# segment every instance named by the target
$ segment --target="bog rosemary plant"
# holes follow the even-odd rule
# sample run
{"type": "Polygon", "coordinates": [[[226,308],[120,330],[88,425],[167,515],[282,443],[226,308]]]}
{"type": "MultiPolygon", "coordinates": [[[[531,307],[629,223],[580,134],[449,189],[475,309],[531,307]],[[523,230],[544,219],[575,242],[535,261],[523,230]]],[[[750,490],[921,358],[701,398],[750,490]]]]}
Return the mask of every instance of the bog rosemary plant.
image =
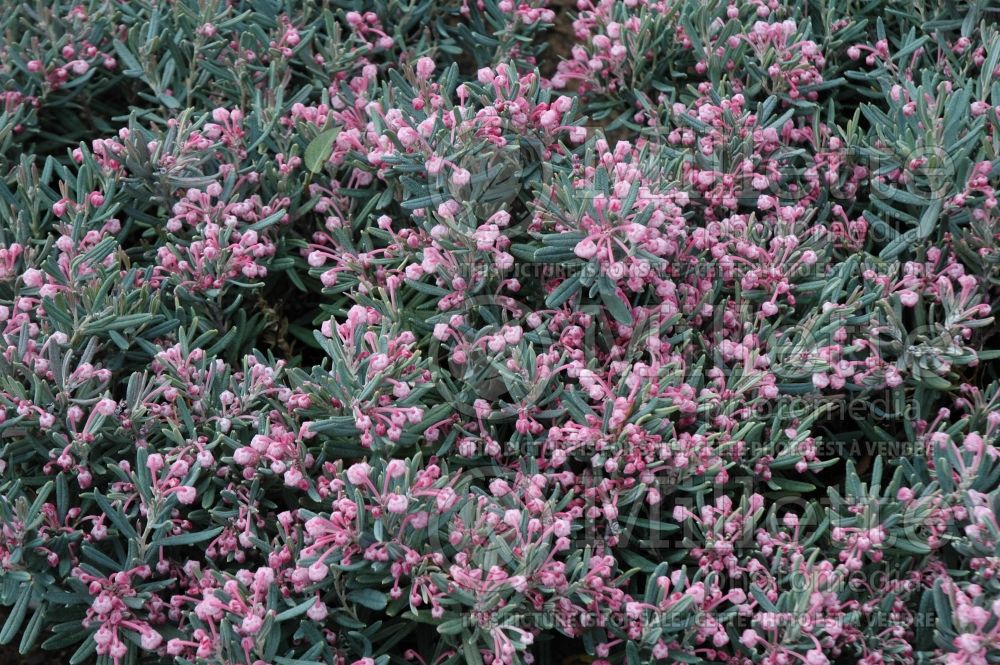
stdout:
{"type": "Polygon", "coordinates": [[[1000,292],[1000,16],[992,2],[581,0],[572,7],[540,0],[54,2],[0,2],[0,645],[83,665],[550,664],[579,653],[598,665],[654,663],[983,665],[1000,662],[1000,354],[993,311],[1000,292]]]}

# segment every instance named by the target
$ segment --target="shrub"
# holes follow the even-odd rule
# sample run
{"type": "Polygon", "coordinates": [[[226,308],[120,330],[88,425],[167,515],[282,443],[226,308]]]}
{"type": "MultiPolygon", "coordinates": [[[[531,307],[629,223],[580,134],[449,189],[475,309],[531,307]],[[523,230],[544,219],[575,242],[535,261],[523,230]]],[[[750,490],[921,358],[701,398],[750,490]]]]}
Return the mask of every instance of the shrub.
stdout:
{"type": "Polygon", "coordinates": [[[1000,402],[993,308],[1000,284],[997,135],[1000,130],[1000,35],[989,3],[585,2],[569,13],[540,1],[305,3],[284,0],[7,3],[0,25],[0,564],[1,644],[65,653],[71,664],[549,663],[580,652],[600,663],[946,663],[1000,663],[1000,402]],[[558,63],[546,51],[550,25],[569,22],[579,43],[558,63]]]}

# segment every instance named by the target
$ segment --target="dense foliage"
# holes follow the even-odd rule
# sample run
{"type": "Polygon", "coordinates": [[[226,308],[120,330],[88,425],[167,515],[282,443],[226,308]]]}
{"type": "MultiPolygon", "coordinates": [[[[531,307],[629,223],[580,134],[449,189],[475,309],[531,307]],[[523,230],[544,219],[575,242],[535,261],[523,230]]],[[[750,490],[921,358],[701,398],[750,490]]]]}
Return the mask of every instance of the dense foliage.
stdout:
{"type": "Polygon", "coordinates": [[[540,0],[73,0],[6,1],[0,19],[0,605],[6,606],[0,644],[55,651],[71,663],[336,664],[554,663],[579,652],[598,663],[1000,664],[1000,353],[993,313],[1000,293],[1000,14],[990,0],[581,0],[567,9],[540,0]],[[556,23],[571,23],[575,43],[562,59],[547,49],[556,23]]]}

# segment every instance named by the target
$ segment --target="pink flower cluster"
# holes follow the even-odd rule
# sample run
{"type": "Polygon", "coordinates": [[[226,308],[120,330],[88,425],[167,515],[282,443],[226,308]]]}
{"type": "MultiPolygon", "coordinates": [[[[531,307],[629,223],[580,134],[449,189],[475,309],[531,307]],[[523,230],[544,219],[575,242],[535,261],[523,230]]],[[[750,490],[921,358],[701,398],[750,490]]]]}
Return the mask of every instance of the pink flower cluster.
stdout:
{"type": "Polygon", "coordinates": [[[45,15],[15,7],[0,58],[0,490],[0,640],[120,665],[150,663],[543,664],[584,652],[595,665],[696,662],[742,665],[912,664],[990,665],[1000,650],[1000,379],[993,313],[1000,283],[998,204],[1000,35],[962,2],[913,10],[879,2],[817,8],[808,3],[580,0],[572,11],[531,2],[432,0],[417,8],[396,0],[332,9],[279,1],[270,13],[240,1],[197,8],[97,2],[56,6],[45,15]],[[565,58],[547,56],[546,30],[556,22],[576,37],[565,58]]]}

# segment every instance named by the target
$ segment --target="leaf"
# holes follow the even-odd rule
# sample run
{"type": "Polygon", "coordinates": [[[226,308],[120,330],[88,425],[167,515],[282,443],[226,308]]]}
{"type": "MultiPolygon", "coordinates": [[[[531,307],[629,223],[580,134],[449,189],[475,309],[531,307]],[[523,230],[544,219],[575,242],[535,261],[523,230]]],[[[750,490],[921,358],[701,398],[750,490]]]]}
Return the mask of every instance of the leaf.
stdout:
{"type": "Polygon", "coordinates": [[[932,551],[930,547],[924,543],[913,541],[914,534],[907,534],[895,540],[892,544],[893,548],[915,555],[927,555],[932,551]]]}
{"type": "Polygon", "coordinates": [[[620,554],[624,562],[631,567],[637,568],[644,572],[648,573],[652,571],[657,567],[656,563],[643,556],[636,552],[626,549],[622,549],[620,554]]]}
{"type": "Polygon", "coordinates": [[[895,239],[884,247],[878,256],[883,259],[892,259],[909,249],[912,244],[916,239],[917,230],[911,229],[901,234],[895,239]]]}
{"type": "Polygon", "coordinates": [[[309,429],[313,432],[335,436],[356,436],[358,432],[355,419],[351,416],[335,416],[327,419],[313,422],[309,429]]]}
{"type": "Polygon", "coordinates": [[[922,206],[927,203],[926,199],[905,190],[898,189],[890,186],[882,188],[876,188],[874,192],[881,196],[906,205],[922,206]]]}
{"type": "Polygon", "coordinates": [[[25,618],[31,596],[31,589],[30,585],[22,585],[19,595],[4,624],[2,630],[0,630],[0,644],[7,644],[13,639],[20,628],[25,618]]]}
{"type": "Polygon", "coordinates": [[[385,594],[379,591],[372,589],[360,589],[351,591],[347,595],[347,599],[357,603],[369,609],[379,611],[384,609],[387,605],[387,598],[385,594]]]}
{"type": "Polygon", "coordinates": [[[307,169],[314,174],[319,172],[332,153],[335,140],[341,131],[341,127],[336,127],[324,131],[317,135],[308,145],[304,154],[304,163],[307,169]]]}
{"type": "Polygon", "coordinates": [[[223,531],[224,527],[220,526],[215,528],[204,531],[174,535],[156,541],[155,545],[162,547],[172,546],[189,545],[209,540],[213,538],[223,531]]]}
{"type": "Polygon", "coordinates": [[[630,309],[626,303],[619,295],[618,290],[607,276],[602,274],[598,281],[599,292],[602,301],[605,306],[614,319],[625,325],[632,325],[633,321],[630,309]]]}
{"type": "Polygon", "coordinates": [[[305,601],[276,615],[275,621],[279,623],[305,614],[315,602],[315,598],[310,598],[305,601]]]}
{"type": "Polygon", "coordinates": [[[142,66],[126,45],[119,40],[115,39],[113,43],[114,48],[117,54],[125,66],[124,74],[133,78],[143,76],[144,71],[142,66]]]}
{"type": "Polygon", "coordinates": [[[70,665],[77,665],[87,660],[93,654],[96,649],[96,643],[93,634],[87,636],[85,640],[71,657],[69,661],[70,665]]]}
{"type": "Polygon", "coordinates": [[[33,524],[40,513],[42,508],[46,501],[54,486],[54,482],[50,481],[39,489],[34,500],[29,509],[25,518],[25,522],[29,524],[33,524]]]}
{"type": "Polygon", "coordinates": [[[561,283],[550,293],[546,299],[546,306],[554,309],[558,308],[576,294],[581,289],[582,285],[578,274],[568,278],[561,283]]]}
{"type": "Polygon", "coordinates": [[[616,295],[609,295],[603,292],[601,293],[602,299],[610,314],[620,323],[627,325],[632,325],[633,319],[630,311],[623,300],[616,295]]]}
{"type": "Polygon", "coordinates": [[[463,651],[465,658],[465,662],[469,665],[482,665],[483,661],[478,645],[478,640],[473,637],[463,637],[462,641],[463,645],[463,651]]]}
{"type": "Polygon", "coordinates": [[[42,604],[35,612],[24,631],[18,649],[20,653],[25,654],[32,649],[44,624],[46,611],[46,606],[42,604]]]}
{"type": "Polygon", "coordinates": [[[758,602],[764,610],[774,613],[780,612],[777,607],[767,596],[763,589],[753,583],[750,588],[751,594],[758,602]]]}
{"type": "Polygon", "coordinates": [[[943,208],[943,200],[939,198],[933,201],[920,218],[918,229],[918,238],[923,239],[928,238],[933,231],[937,223],[943,208]]]}
{"type": "Polygon", "coordinates": [[[113,524],[123,536],[133,540],[138,540],[138,534],[122,513],[118,510],[113,508],[106,498],[98,492],[95,491],[92,495],[102,511],[106,514],[113,524]]]}
{"type": "Polygon", "coordinates": [[[159,93],[158,98],[163,104],[167,108],[171,109],[175,109],[180,108],[181,104],[176,98],[166,93],[159,93]]]}
{"type": "Polygon", "coordinates": [[[631,640],[626,643],[626,662],[630,665],[641,665],[643,661],[641,658],[638,646],[634,641],[631,640]]]}
{"type": "Polygon", "coordinates": [[[800,492],[810,492],[816,489],[814,485],[809,483],[785,478],[775,477],[768,482],[769,485],[783,491],[800,492]]]}
{"type": "Polygon", "coordinates": [[[530,260],[537,263],[560,263],[579,260],[573,249],[564,247],[554,246],[546,246],[534,251],[530,260]]]}
{"type": "Polygon", "coordinates": [[[938,578],[933,589],[933,603],[938,620],[945,625],[952,625],[952,619],[951,604],[947,593],[944,589],[942,579],[938,578]]]}
{"type": "Polygon", "coordinates": [[[440,635],[451,635],[461,633],[464,629],[467,623],[466,619],[458,618],[446,621],[437,626],[437,630],[440,635]]]}

